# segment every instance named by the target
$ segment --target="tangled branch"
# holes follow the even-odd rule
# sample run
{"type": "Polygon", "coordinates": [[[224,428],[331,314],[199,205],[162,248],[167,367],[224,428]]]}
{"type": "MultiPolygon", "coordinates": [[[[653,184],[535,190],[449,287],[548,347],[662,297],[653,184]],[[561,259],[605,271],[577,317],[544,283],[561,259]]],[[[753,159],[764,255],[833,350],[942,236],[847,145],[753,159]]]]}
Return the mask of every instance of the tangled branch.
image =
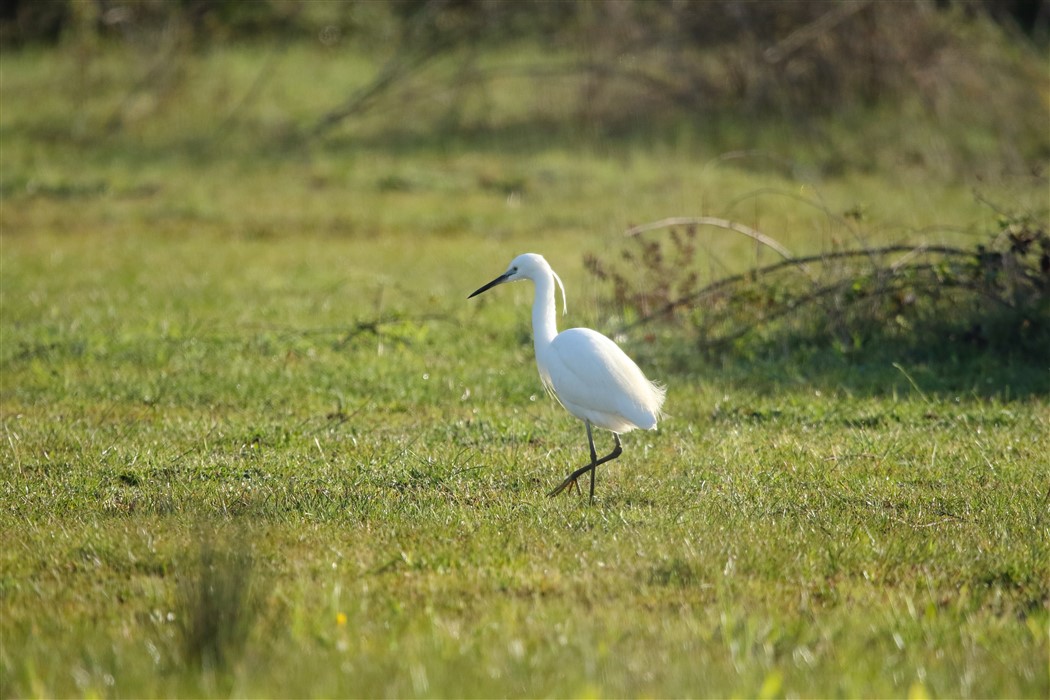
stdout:
{"type": "Polygon", "coordinates": [[[962,326],[958,334],[980,345],[988,342],[986,327],[1004,319],[1026,332],[1050,333],[1050,235],[1030,219],[1002,220],[998,231],[974,248],[945,245],[891,245],[834,250],[801,257],[792,256],[786,247],[768,236],[737,222],[711,217],[677,217],[633,227],[625,233],[635,248],[621,251],[626,269],[589,255],[584,264],[599,279],[612,284],[614,299],[631,319],[623,330],[657,322],[676,324],[696,331],[700,349],[722,349],[757,331],[805,327],[810,334],[830,336],[842,347],[853,347],[876,335],[920,335],[924,328],[954,323],[962,326]],[[783,260],[702,283],[696,270],[697,226],[713,226],[753,239],[783,255],[783,260]],[[668,229],[669,235],[659,240],[643,239],[641,233],[668,229]]]}

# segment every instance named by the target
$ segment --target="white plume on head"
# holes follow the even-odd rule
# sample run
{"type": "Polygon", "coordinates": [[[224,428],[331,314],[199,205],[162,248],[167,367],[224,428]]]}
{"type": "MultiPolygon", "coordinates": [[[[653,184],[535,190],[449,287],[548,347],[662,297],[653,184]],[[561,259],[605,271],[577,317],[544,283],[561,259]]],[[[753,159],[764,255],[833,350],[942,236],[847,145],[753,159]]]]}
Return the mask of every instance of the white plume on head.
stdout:
{"type": "Polygon", "coordinates": [[[551,272],[561,292],[563,303],[563,315],[567,315],[567,306],[565,290],[562,282],[560,278],[557,274],[552,268],[551,272]]]}

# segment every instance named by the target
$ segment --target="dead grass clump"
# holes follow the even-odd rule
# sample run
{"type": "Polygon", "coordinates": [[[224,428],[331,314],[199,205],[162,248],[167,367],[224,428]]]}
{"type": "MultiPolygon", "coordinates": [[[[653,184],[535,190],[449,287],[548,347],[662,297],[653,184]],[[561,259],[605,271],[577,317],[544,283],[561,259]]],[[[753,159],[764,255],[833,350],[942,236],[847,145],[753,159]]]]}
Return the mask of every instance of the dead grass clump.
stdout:
{"type": "Polygon", "coordinates": [[[184,662],[190,666],[213,672],[227,669],[240,658],[249,634],[261,611],[261,591],[250,544],[240,535],[230,541],[220,541],[220,533],[213,531],[201,532],[197,557],[179,568],[177,621],[184,662]]]}

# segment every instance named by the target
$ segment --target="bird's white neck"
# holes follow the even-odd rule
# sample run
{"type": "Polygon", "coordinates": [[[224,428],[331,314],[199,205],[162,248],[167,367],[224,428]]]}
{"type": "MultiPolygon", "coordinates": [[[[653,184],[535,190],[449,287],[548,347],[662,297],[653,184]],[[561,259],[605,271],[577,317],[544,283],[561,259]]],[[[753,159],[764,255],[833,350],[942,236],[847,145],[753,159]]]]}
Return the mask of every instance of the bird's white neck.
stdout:
{"type": "Polygon", "coordinates": [[[558,332],[556,322],[556,310],[553,273],[549,272],[534,279],[535,294],[532,312],[532,318],[535,348],[538,354],[553,341],[558,332]]]}

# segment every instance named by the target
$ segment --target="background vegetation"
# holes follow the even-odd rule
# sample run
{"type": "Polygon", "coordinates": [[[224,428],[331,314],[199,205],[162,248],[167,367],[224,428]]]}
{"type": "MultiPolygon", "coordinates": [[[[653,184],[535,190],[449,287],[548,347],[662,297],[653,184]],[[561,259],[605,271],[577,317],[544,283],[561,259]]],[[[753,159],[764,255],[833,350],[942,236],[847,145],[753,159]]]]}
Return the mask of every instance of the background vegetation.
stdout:
{"type": "Polygon", "coordinates": [[[6,4],[0,32],[0,538],[0,696],[201,695],[510,696],[732,695],[1047,696],[1050,604],[1050,370],[1045,252],[1050,101],[1044,4],[915,3],[58,2],[6,4]],[[651,376],[669,384],[668,418],[656,433],[626,435],[624,457],[600,473],[596,503],[543,495],[586,456],[581,426],[541,393],[533,364],[525,284],[467,302],[465,296],[526,249],[545,254],[569,287],[568,325],[588,325],[615,335],[651,376]],[[806,276],[773,249],[741,231],[758,232],[810,266],[806,276]],[[626,230],[670,217],[694,221],[624,237],[626,230]]]}

